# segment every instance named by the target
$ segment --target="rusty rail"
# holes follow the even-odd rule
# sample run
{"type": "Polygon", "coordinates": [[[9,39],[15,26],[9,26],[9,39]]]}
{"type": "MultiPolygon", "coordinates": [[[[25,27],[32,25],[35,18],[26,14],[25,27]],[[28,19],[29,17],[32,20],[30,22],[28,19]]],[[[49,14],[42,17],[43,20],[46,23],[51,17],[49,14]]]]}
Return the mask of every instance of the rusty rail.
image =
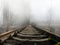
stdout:
{"type": "Polygon", "coordinates": [[[0,40],[3,41],[9,37],[11,34],[11,36],[18,30],[15,29],[13,30],[11,30],[4,33],[0,34],[0,40]]]}
{"type": "MultiPolygon", "coordinates": [[[[60,34],[56,34],[52,32],[48,31],[48,29],[43,29],[41,30],[49,34],[54,35],[58,37],[60,37],[60,34]]],[[[40,28],[39,28],[36,26],[37,27],[33,26],[34,28],[40,30],[40,28]]]]}

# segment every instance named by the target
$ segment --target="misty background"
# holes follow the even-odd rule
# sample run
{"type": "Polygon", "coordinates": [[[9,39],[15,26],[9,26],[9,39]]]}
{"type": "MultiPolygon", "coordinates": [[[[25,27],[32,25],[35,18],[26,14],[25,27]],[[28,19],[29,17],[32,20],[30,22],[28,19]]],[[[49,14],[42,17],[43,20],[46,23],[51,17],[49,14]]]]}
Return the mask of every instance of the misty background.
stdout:
{"type": "Polygon", "coordinates": [[[44,30],[50,31],[56,34],[60,34],[59,31],[60,33],[60,0],[0,0],[0,33],[4,33],[5,32],[10,30],[8,29],[14,29],[12,28],[20,29],[30,24],[44,30]]]}

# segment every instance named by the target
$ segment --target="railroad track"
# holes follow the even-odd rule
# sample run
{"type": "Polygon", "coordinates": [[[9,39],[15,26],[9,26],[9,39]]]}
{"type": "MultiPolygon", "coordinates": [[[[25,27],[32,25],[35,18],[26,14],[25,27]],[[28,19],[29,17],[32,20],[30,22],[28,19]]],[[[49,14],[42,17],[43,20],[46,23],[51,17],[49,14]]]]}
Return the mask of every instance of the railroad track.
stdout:
{"type": "Polygon", "coordinates": [[[17,29],[12,30],[7,32],[0,35],[0,45],[55,45],[56,42],[56,45],[59,41],[57,39],[57,43],[56,41],[53,40],[55,39],[52,40],[53,37],[55,37],[55,36],[51,34],[44,31],[38,31],[36,30],[40,30],[36,28],[31,26],[30,24],[29,26],[23,29],[18,31],[17,29]],[[53,42],[53,43],[52,44],[52,42],[53,42]]]}

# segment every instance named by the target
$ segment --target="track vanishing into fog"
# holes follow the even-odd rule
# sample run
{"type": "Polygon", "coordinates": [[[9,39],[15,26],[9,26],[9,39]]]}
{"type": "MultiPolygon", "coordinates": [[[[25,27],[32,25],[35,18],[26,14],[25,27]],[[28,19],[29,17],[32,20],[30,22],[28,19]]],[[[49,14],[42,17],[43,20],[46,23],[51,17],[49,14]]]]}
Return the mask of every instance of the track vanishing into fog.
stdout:
{"type": "Polygon", "coordinates": [[[50,34],[40,29],[34,27],[33,26],[29,25],[26,28],[23,28],[22,30],[19,30],[19,31],[15,30],[14,31],[9,31],[10,32],[4,33],[4,34],[0,35],[0,45],[56,45],[60,40],[58,41],[57,39],[56,41],[52,40],[52,36],[55,37],[54,35],[50,34]],[[57,41],[57,42],[56,41],[57,41]]]}

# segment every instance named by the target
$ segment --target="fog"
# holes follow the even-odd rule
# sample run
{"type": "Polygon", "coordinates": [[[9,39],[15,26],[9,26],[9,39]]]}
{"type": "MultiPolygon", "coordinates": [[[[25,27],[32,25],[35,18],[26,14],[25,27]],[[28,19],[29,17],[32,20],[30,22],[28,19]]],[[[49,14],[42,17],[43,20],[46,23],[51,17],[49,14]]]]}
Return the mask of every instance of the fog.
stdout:
{"type": "Polygon", "coordinates": [[[60,0],[30,0],[32,1],[30,7],[31,5],[31,17],[30,15],[31,19],[30,21],[32,24],[33,25],[41,29],[53,32],[53,33],[60,34],[59,31],[60,33],[60,0]]]}
{"type": "Polygon", "coordinates": [[[50,2],[52,1],[48,0],[30,0],[32,1],[31,4],[31,18],[30,22],[36,26],[37,26],[42,29],[50,28],[49,27],[49,25],[50,21],[49,23],[50,19],[50,13],[51,3],[50,2]]]}
{"type": "Polygon", "coordinates": [[[0,18],[0,25],[1,27],[0,27],[0,30],[1,30],[0,33],[6,32],[6,31],[9,31],[9,29],[14,29],[15,27],[17,30],[18,28],[20,29],[28,25],[29,24],[29,13],[31,12],[29,10],[31,10],[29,9],[29,4],[27,0],[24,1],[24,0],[0,0],[2,2],[0,3],[1,6],[0,7],[2,7],[0,8],[1,10],[0,12],[1,14],[0,15],[1,18],[0,18]],[[28,6],[27,3],[28,3],[28,6]],[[2,8],[2,9],[1,8],[2,8]]]}
{"type": "Polygon", "coordinates": [[[3,32],[9,31],[9,29],[17,28],[18,29],[19,28],[20,29],[30,24],[39,28],[45,30],[53,32],[57,34],[59,34],[60,30],[60,0],[0,0],[0,31],[1,29],[0,33],[4,33],[3,32]]]}

